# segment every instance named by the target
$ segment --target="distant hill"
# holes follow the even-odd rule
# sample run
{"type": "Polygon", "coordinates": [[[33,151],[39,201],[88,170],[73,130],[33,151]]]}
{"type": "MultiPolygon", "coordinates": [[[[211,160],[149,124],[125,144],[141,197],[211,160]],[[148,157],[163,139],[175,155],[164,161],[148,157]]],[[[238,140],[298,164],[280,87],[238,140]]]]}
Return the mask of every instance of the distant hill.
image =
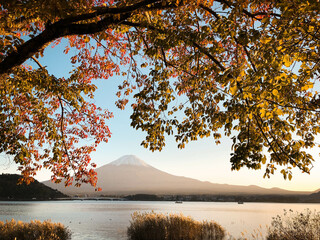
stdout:
{"type": "Polygon", "coordinates": [[[303,199],[304,202],[317,203],[319,203],[320,201],[320,192],[318,189],[317,192],[315,192],[309,195],[304,196],[303,199]]]}
{"type": "Polygon", "coordinates": [[[63,184],[55,184],[49,181],[43,182],[44,184],[60,191],[70,196],[81,195],[95,196],[100,195],[119,195],[144,194],[155,194],[160,195],[171,194],[191,194],[232,195],[292,195],[303,194],[306,192],[297,192],[289,191],[277,188],[268,189],[259,187],[254,185],[246,186],[209,183],[185,177],[175,176],[159,170],[149,165],[137,157],[132,155],[126,155],[117,160],[96,169],[98,176],[98,182],[97,186],[102,188],[102,192],[95,192],[94,188],[89,185],[83,185],[79,188],[73,187],[69,187],[65,188],[63,184]]]}
{"type": "Polygon", "coordinates": [[[15,174],[2,174],[0,177],[0,200],[46,200],[64,197],[68,197],[62,193],[47,186],[41,183],[36,180],[28,185],[24,183],[20,185],[17,185],[18,179],[22,176],[15,174]]]}

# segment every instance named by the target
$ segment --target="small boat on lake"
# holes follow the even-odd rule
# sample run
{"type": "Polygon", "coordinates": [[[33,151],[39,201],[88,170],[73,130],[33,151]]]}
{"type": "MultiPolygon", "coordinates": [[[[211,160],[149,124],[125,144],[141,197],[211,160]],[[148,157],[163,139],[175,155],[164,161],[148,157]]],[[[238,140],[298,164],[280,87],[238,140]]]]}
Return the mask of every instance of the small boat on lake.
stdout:
{"type": "Polygon", "coordinates": [[[175,201],[175,203],[181,204],[183,202],[181,201],[175,201]]]}
{"type": "Polygon", "coordinates": [[[238,204],[244,204],[244,202],[242,201],[238,201],[238,204]]]}

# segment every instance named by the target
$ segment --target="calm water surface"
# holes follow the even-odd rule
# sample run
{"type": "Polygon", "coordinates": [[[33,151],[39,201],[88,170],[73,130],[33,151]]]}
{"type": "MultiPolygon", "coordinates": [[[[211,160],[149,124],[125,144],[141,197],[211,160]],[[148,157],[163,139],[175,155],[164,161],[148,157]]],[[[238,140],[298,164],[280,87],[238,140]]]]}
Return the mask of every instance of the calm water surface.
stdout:
{"type": "Polygon", "coordinates": [[[298,211],[302,211],[307,208],[314,210],[320,211],[320,204],[292,204],[270,203],[245,203],[240,205],[236,203],[223,203],[185,202],[182,204],[176,204],[173,202],[149,202],[141,201],[137,202],[129,201],[49,201],[47,202],[0,202],[0,220],[2,221],[14,219],[24,221],[28,221],[36,219],[41,220],[46,220],[51,219],[52,222],[61,222],[71,230],[73,240],[119,240],[126,239],[126,230],[130,223],[131,215],[134,211],[147,212],[153,211],[164,213],[182,213],[187,216],[190,216],[197,220],[214,220],[224,227],[230,235],[237,237],[241,236],[241,232],[248,236],[259,228],[263,235],[266,231],[266,225],[270,224],[272,217],[283,213],[283,209],[298,211]]]}

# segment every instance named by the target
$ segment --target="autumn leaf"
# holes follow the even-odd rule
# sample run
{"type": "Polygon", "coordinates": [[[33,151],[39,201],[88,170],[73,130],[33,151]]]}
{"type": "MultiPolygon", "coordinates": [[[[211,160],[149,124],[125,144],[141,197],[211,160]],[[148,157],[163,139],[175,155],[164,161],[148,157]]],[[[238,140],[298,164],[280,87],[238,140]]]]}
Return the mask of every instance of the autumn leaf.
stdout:
{"type": "Polygon", "coordinates": [[[292,62],[289,55],[285,55],[284,58],[284,64],[286,67],[290,67],[292,63],[292,62]]]}

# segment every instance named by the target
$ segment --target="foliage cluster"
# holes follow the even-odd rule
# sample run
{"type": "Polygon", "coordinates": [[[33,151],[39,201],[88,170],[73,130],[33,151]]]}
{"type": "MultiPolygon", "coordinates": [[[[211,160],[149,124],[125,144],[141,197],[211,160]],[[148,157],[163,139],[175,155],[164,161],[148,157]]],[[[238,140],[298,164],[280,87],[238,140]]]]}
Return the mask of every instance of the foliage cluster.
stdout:
{"type": "Polygon", "coordinates": [[[36,220],[29,223],[25,223],[20,221],[16,221],[12,219],[11,221],[6,221],[5,223],[0,221],[0,239],[11,240],[67,240],[71,239],[71,232],[60,223],[53,223],[49,221],[45,221],[43,222],[36,220]]]}
{"type": "Polygon", "coordinates": [[[313,212],[307,208],[304,212],[295,212],[295,213],[291,210],[283,212],[285,213],[281,216],[274,217],[271,226],[268,230],[268,234],[266,238],[268,240],[302,240],[300,239],[309,240],[320,240],[320,212],[313,212]]]}
{"type": "Polygon", "coordinates": [[[158,240],[178,240],[182,239],[187,240],[219,240],[225,238],[225,230],[218,224],[212,221],[210,222],[204,221],[202,222],[196,221],[189,217],[186,217],[181,214],[174,214],[166,215],[158,213],[153,212],[149,213],[141,213],[135,212],[132,216],[131,224],[128,228],[128,238],[131,240],[151,240],[149,239],[158,240]]]}
{"type": "Polygon", "coordinates": [[[12,155],[27,182],[43,167],[52,171],[52,181],[59,182],[66,179],[65,185],[84,182],[96,185],[96,174],[90,156],[100,143],[107,142],[111,134],[106,121],[113,116],[110,112],[97,108],[92,100],[96,87],[91,80],[98,79],[108,79],[115,75],[120,78],[117,105],[122,110],[128,102],[128,95],[134,93],[132,106],[131,126],[147,133],[142,145],[153,151],[163,149],[167,135],[173,135],[179,148],[184,148],[188,142],[207,137],[218,143],[223,134],[233,140],[231,160],[232,169],[238,170],[244,167],[260,170],[264,165],[266,178],[278,170],[288,179],[292,179],[292,168],[297,167],[303,172],[310,172],[314,158],[307,150],[318,145],[315,140],[320,131],[320,96],[317,90],[320,71],[319,57],[320,49],[320,17],[318,1],[238,0],[79,0],[32,0],[28,1],[1,1],[0,8],[0,153],[12,155]],[[66,42],[64,53],[69,53],[71,63],[70,76],[58,78],[41,64],[40,56],[45,54],[44,49],[51,44],[55,46],[66,42]],[[38,64],[32,68],[27,60],[33,60],[38,64]]]}

